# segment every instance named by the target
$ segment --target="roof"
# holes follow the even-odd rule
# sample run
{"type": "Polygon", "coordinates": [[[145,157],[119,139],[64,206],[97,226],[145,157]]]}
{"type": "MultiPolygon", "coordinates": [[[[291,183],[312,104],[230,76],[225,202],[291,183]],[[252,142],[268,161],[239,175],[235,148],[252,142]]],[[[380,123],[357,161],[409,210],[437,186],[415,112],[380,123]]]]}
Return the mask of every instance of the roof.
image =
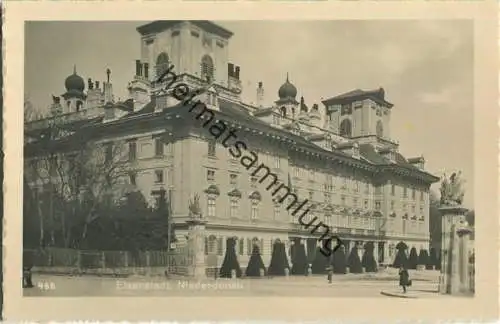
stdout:
{"type": "MultiPolygon", "coordinates": [[[[387,159],[376,151],[374,147],[370,144],[363,144],[359,145],[359,152],[362,158],[361,160],[354,158],[340,150],[329,151],[300,136],[278,128],[273,127],[269,124],[252,115],[245,109],[236,103],[231,101],[219,98],[219,111],[213,111],[216,119],[238,124],[244,128],[255,129],[272,136],[277,136],[289,139],[294,142],[293,146],[315,154],[335,159],[362,167],[375,170],[376,165],[390,168],[401,167],[415,175],[421,177],[430,182],[436,181],[439,179],[426,172],[419,169],[410,163],[400,153],[395,153],[396,164],[392,163],[387,159]]],[[[155,113],[156,100],[154,99],[139,111],[130,113],[117,120],[104,124],[101,117],[81,123],[80,127],[86,129],[93,129],[89,132],[90,136],[98,136],[105,129],[109,131],[109,127],[115,127],[116,130],[122,125],[127,125],[131,127],[143,127],[140,123],[144,123],[150,127],[156,127],[157,124],[164,123],[166,116],[179,116],[184,119],[189,118],[190,111],[182,104],[166,109],[159,113],[155,113]]],[[[73,138],[82,138],[78,133],[73,138]]],[[[64,141],[71,140],[68,136],[64,141]]],[[[34,144],[27,144],[28,147],[34,144]]]]}
{"type": "Polygon", "coordinates": [[[193,24],[205,30],[215,34],[223,38],[228,39],[234,34],[232,32],[210,21],[204,20],[160,20],[158,21],[154,21],[150,23],[137,27],[136,29],[141,35],[145,35],[154,33],[158,33],[170,28],[183,22],[188,22],[193,24]]]}
{"type": "Polygon", "coordinates": [[[393,104],[385,100],[385,92],[383,88],[381,88],[374,90],[366,90],[356,89],[339,95],[328,99],[323,100],[322,103],[327,106],[334,104],[338,104],[347,103],[356,100],[371,99],[376,102],[389,108],[393,107],[393,104]]]}

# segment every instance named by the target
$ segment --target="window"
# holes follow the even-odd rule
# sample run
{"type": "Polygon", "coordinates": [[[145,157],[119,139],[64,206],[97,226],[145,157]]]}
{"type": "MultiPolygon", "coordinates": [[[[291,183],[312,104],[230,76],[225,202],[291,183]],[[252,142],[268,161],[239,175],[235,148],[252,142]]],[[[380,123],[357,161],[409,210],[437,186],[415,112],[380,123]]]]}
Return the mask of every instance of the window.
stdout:
{"type": "Polygon", "coordinates": [[[245,241],[242,237],[241,239],[240,237],[238,246],[239,252],[238,250],[239,254],[239,255],[243,255],[244,253],[244,243],[245,241]]]}
{"type": "Polygon", "coordinates": [[[212,58],[208,55],[204,55],[201,61],[201,75],[202,79],[207,80],[207,82],[212,82],[214,79],[214,66],[212,58]]]}
{"type": "Polygon", "coordinates": [[[346,205],[346,197],[345,196],[341,196],[341,205],[344,206],[346,205]]]}
{"type": "Polygon", "coordinates": [[[234,186],[237,185],[237,180],[238,176],[235,174],[230,174],[230,184],[234,186]]]}
{"type": "Polygon", "coordinates": [[[129,175],[129,183],[134,186],[136,185],[136,173],[134,172],[130,172],[129,175]]]}
{"type": "Polygon", "coordinates": [[[256,220],[258,217],[258,203],[256,202],[252,202],[251,209],[251,218],[252,220],[256,220]]]}
{"type": "Polygon", "coordinates": [[[353,188],[354,192],[358,192],[359,190],[359,181],[355,179],[353,181],[353,188]]]}
{"type": "Polygon", "coordinates": [[[313,201],[314,199],[314,192],[313,191],[309,191],[309,200],[313,201]]]}
{"type": "Polygon", "coordinates": [[[420,200],[423,201],[424,199],[424,191],[420,191],[420,200]]]}
{"type": "Polygon", "coordinates": [[[164,52],[163,52],[159,54],[156,61],[156,77],[158,78],[164,74],[168,70],[169,58],[168,54],[164,52]]]}
{"type": "Polygon", "coordinates": [[[223,238],[221,237],[220,236],[217,240],[217,255],[222,256],[223,254],[223,238]]]}
{"type": "Polygon", "coordinates": [[[350,103],[346,104],[342,104],[341,109],[341,116],[346,115],[348,115],[352,113],[352,104],[350,103]]]}
{"type": "Polygon", "coordinates": [[[391,208],[391,211],[394,211],[395,207],[395,202],[393,201],[392,200],[390,204],[391,208]]]}
{"type": "Polygon", "coordinates": [[[155,170],[155,183],[163,183],[164,181],[164,175],[163,170],[155,170]]]}
{"type": "Polygon", "coordinates": [[[280,167],[280,158],[279,156],[275,156],[274,159],[275,164],[275,168],[279,169],[280,167]]]}
{"type": "Polygon", "coordinates": [[[208,155],[212,157],[215,157],[216,155],[216,142],[211,140],[211,141],[208,142],[208,155]]]}
{"type": "Polygon", "coordinates": [[[358,199],[357,198],[353,198],[353,207],[356,208],[358,207],[358,199]]]}
{"type": "Polygon", "coordinates": [[[77,101],[76,106],[76,112],[79,112],[83,105],[83,102],[81,101],[77,101]]]}
{"type": "Polygon", "coordinates": [[[311,169],[310,171],[309,169],[309,180],[314,181],[315,175],[315,171],[311,169]]]}
{"type": "Polygon", "coordinates": [[[404,187],[403,190],[403,197],[406,198],[408,197],[407,188],[408,187],[404,187]]]}
{"type": "Polygon", "coordinates": [[[412,206],[412,214],[415,214],[416,210],[415,206],[412,206]]]}
{"type": "Polygon", "coordinates": [[[343,178],[342,181],[342,189],[346,189],[347,187],[347,178],[343,178]]]}
{"type": "Polygon", "coordinates": [[[352,125],[350,120],[346,119],[342,121],[340,125],[340,136],[347,137],[351,137],[352,135],[352,125]]]}
{"type": "Polygon", "coordinates": [[[391,184],[391,195],[394,196],[395,195],[396,187],[394,184],[391,184]]]}
{"type": "Polygon", "coordinates": [[[368,200],[364,200],[364,208],[365,210],[369,208],[369,201],[368,200]]]}
{"type": "Polygon", "coordinates": [[[420,213],[422,216],[423,218],[424,211],[424,207],[422,206],[420,206],[420,213]]]}
{"type": "Polygon", "coordinates": [[[111,143],[106,143],[105,146],[105,162],[108,163],[113,161],[113,144],[111,143]]]}
{"type": "Polygon", "coordinates": [[[214,254],[216,251],[217,238],[213,235],[210,235],[207,241],[207,252],[211,254],[214,254]]]}
{"type": "Polygon", "coordinates": [[[382,138],[383,136],[383,126],[382,121],[378,120],[380,121],[377,121],[376,128],[376,133],[378,137],[382,138]]]}
{"type": "Polygon", "coordinates": [[[159,157],[164,155],[164,144],[162,140],[160,139],[155,139],[155,156],[159,157]]]}
{"type": "Polygon", "coordinates": [[[294,173],[295,177],[300,177],[300,171],[299,167],[295,166],[297,167],[294,167],[294,173]]]}
{"type": "Polygon", "coordinates": [[[208,204],[207,211],[207,216],[210,217],[215,217],[216,213],[216,207],[215,200],[213,197],[209,197],[207,203],[208,204]]]}
{"type": "Polygon", "coordinates": [[[230,217],[233,218],[238,217],[238,206],[239,208],[238,200],[236,199],[231,199],[230,202],[230,217]]]}
{"type": "Polygon", "coordinates": [[[367,182],[365,184],[365,194],[369,194],[370,192],[370,184],[371,183],[367,182]]]}
{"type": "Polygon", "coordinates": [[[215,179],[215,171],[213,170],[207,170],[207,180],[210,181],[214,181],[215,179]]]}
{"type": "Polygon", "coordinates": [[[381,208],[381,202],[380,201],[376,201],[375,204],[375,210],[380,210],[381,208]]]}
{"type": "Polygon", "coordinates": [[[416,190],[414,187],[412,190],[412,199],[415,199],[416,197],[416,190]]]}
{"type": "Polygon", "coordinates": [[[137,143],[134,141],[132,141],[128,143],[129,149],[129,161],[135,161],[137,157],[137,143]]]}
{"type": "Polygon", "coordinates": [[[324,194],[324,202],[326,203],[330,203],[331,201],[331,197],[330,193],[326,192],[324,194]]]}
{"type": "Polygon", "coordinates": [[[279,205],[275,205],[274,208],[274,219],[279,219],[280,217],[280,210],[281,210],[279,205]]]}
{"type": "Polygon", "coordinates": [[[256,188],[257,184],[257,179],[258,181],[257,177],[251,176],[250,179],[251,186],[252,188],[256,188]]]}

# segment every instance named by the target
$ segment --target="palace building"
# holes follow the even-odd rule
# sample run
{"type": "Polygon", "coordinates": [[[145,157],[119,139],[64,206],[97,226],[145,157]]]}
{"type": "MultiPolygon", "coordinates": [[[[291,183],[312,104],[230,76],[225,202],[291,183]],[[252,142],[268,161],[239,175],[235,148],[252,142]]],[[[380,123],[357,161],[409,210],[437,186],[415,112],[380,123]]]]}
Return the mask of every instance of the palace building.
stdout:
{"type": "MultiPolygon", "coordinates": [[[[245,70],[229,59],[231,31],[209,21],[156,21],[136,28],[140,36],[141,57],[136,60],[136,74],[127,86],[129,98],[121,102],[114,100],[111,70],[107,69],[107,79],[103,82],[84,80],[75,70],[65,81],[66,92],[60,97],[54,96],[50,114],[58,116],[72,134],[86,132],[96,143],[125,141],[130,171],[124,177],[124,181],[141,192],[154,204],[156,194],[162,189],[170,193],[174,226],[177,238],[182,242],[187,232],[186,222],[189,217],[189,201],[198,193],[203,216],[207,220],[205,253],[219,256],[219,264],[223,257],[227,238],[235,237],[237,254],[241,265],[246,265],[253,244],[259,244],[265,265],[269,264],[273,242],[278,239],[289,246],[296,239],[302,239],[309,253],[315,249],[320,233],[312,234],[266,188],[269,183],[261,182],[220,141],[216,140],[172,93],[157,77],[173,65],[179,81],[194,89],[205,89],[197,97],[212,112],[216,120],[234,131],[258,157],[259,162],[265,165],[295,194],[299,202],[308,199],[309,218],[316,217],[345,242],[347,248],[373,241],[376,251],[375,256],[379,263],[390,263],[396,255],[395,247],[400,241],[418,249],[429,249],[429,186],[440,179],[425,171],[423,157],[404,158],[398,151],[398,143],[391,138],[391,112],[396,108],[388,100],[384,89],[355,90],[316,102],[304,99],[284,70],[283,84],[276,92],[276,100],[272,106],[263,105],[264,85],[260,81],[254,89],[243,89],[240,76],[245,70]],[[255,104],[245,103],[241,98],[242,90],[255,92],[255,104]]],[[[30,146],[36,146],[36,135],[48,125],[48,118],[26,123],[25,136],[30,146]]],[[[36,157],[27,150],[25,162],[36,157]]]]}

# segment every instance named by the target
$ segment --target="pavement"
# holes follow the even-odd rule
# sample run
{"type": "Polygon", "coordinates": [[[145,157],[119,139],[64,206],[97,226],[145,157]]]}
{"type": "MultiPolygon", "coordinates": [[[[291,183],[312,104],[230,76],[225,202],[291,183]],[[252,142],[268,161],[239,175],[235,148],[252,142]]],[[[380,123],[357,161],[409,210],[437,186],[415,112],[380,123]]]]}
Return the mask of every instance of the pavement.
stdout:
{"type": "Polygon", "coordinates": [[[159,277],[150,277],[138,276],[122,278],[39,274],[33,274],[33,282],[36,287],[23,289],[24,296],[61,296],[68,297],[101,296],[150,296],[154,297],[171,296],[186,297],[190,296],[251,297],[293,296],[302,297],[353,297],[388,298],[434,298],[442,295],[437,294],[438,282],[438,273],[432,271],[426,274],[412,275],[413,285],[405,296],[402,296],[398,281],[391,273],[367,274],[360,274],[334,275],[332,283],[328,283],[326,276],[300,276],[248,279],[208,279],[201,281],[182,279],[170,279],[159,277]]]}

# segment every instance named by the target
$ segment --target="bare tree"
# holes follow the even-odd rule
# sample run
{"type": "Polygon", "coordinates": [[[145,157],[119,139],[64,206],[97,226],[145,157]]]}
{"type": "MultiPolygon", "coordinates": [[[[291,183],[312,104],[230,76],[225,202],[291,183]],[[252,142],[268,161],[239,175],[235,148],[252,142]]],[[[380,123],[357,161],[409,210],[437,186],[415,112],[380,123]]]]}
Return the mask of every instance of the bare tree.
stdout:
{"type": "Polygon", "coordinates": [[[44,117],[42,113],[34,108],[34,107],[31,101],[25,96],[24,103],[24,123],[40,119],[44,117]]]}
{"type": "Polygon", "coordinates": [[[50,231],[52,244],[55,244],[55,232],[59,231],[63,247],[69,247],[73,241],[80,241],[86,238],[88,225],[100,216],[99,209],[102,205],[115,203],[122,193],[123,178],[127,171],[127,163],[124,152],[125,146],[123,142],[92,142],[84,131],[67,132],[55,118],[49,127],[44,130],[37,141],[29,143],[31,154],[25,160],[25,167],[28,185],[36,192],[40,192],[39,197],[47,204],[46,208],[38,208],[41,225],[47,224],[50,231]]]}

